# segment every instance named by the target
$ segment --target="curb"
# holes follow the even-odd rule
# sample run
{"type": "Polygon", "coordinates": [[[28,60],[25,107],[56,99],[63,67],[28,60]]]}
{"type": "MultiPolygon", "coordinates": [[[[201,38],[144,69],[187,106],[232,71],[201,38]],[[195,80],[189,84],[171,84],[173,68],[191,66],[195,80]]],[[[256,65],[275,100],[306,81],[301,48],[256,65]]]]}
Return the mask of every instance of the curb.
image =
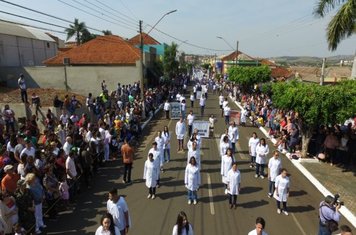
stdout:
{"type": "MultiPolygon", "coordinates": [[[[318,190],[325,197],[328,195],[334,195],[325,187],[300,163],[304,160],[292,160],[288,158],[287,159],[310,181],[318,190]]],[[[356,229],[356,217],[347,207],[343,206],[342,206],[339,211],[356,229]]],[[[274,138],[270,138],[265,128],[261,127],[259,127],[260,131],[269,139],[270,139],[272,143],[276,144],[276,140],[274,138]]],[[[240,110],[244,110],[240,103],[234,100],[232,96],[228,97],[237,105],[240,110]]],[[[284,154],[285,156],[285,153],[281,153],[284,154]]]]}
{"type": "Polygon", "coordinates": [[[155,115],[162,109],[163,105],[164,104],[160,104],[158,108],[154,111],[154,114],[151,113],[149,118],[141,125],[141,129],[143,130],[146,126],[148,123],[149,122],[151,121],[154,116],[155,115]]]}

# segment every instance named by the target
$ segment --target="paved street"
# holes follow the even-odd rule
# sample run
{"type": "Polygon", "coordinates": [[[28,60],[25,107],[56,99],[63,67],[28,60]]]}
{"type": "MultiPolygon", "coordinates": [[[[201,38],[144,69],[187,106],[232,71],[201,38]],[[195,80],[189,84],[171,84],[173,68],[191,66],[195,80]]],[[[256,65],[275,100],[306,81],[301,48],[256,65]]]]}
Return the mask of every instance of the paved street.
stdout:
{"type": "MultiPolygon", "coordinates": [[[[158,129],[163,131],[163,126],[168,125],[170,130],[174,132],[176,120],[166,120],[161,116],[149,123],[145,130],[145,134],[137,154],[134,164],[133,175],[134,183],[128,186],[122,185],[122,174],[121,162],[117,161],[112,162],[108,167],[101,168],[91,190],[83,192],[79,197],[77,208],[72,212],[63,213],[57,222],[48,222],[48,234],[94,234],[101,217],[100,213],[106,210],[106,192],[113,187],[118,187],[121,194],[125,196],[129,207],[132,223],[130,234],[139,235],[143,234],[162,235],[170,234],[178,213],[181,209],[186,212],[189,220],[193,224],[195,234],[211,235],[224,234],[246,234],[253,229],[255,218],[261,215],[266,221],[266,231],[270,234],[300,234],[304,235],[317,234],[318,222],[318,206],[323,197],[311,183],[281,155],[283,164],[289,171],[291,175],[291,190],[288,202],[289,216],[276,214],[276,201],[267,197],[268,179],[254,179],[254,169],[249,168],[249,160],[247,142],[253,131],[257,132],[259,137],[264,137],[258,128],[248,127],[239,127],[240,140],[237,146],[238,152],[237,156],[238,166],[242,175],[242,191],[238,198],[238,209],[229,209],[220,174],[220,157],[218,151],[218,143],[225,126],[219,110],[217,97],[209,94],[203,119],[207,120],[211,113],[219,118],[214,132],[217,138],[203,139],[202,152],[202,168],[201,172],[202,186],[198,193],[198,205],[187,205],[186,190],[183,182],[186,163],[186,153],[176,153],[177,141],[173,133],[171,143],[171,162],[165,165],[165,171],[161,176],[162,187],[157,189],[157,196],[155,200],[146,199],[148,191],[142,179],[144,161],[158,129]]],[[[195,102],[194,114],[198,113],[198,102],[195,102]]],[[[268,142],[271,153],[273,149],[271,142],[268,142]]],[[[230,103],[231,107],[238,109],[235,105],[230,103]]],[[[341,224],[346,223],[343,218],[341,224]]]]}

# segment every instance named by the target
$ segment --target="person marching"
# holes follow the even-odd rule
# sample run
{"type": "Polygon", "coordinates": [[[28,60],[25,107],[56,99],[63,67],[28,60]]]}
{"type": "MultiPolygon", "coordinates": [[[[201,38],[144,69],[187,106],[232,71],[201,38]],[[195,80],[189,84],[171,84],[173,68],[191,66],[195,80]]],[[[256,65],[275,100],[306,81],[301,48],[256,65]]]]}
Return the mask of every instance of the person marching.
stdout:
{"type": "Polygon", "coordinates": [[[227,187],[228,187],[227,176],[229,171],[232,167],[232,165],[234,161],[234,159],[232,155],[232,150],[229,148],[228,148],[225,155],[222,156],[221,163],[221,170],[222,182],[224,183],[225,187],[225,194],[229,193],[228,192],[227,187]]]}
{"type": "Polygon", "coordinates": [[[253,132],[252,136],[249,140],[248,146],[249,148],[249,153],[251,158],[251,162],[250,167],[251,168],[255,167],[256,163],[256,148],[260,141],[258,137],[257,136],[256,132],[253,132]]]}
{"type": "Polygon", "coordinates": [[[256,148],[256,171],[255,178],[261,177],[259,178],[264,179],[264,171],[265,165],[267,161],[267,155],[269,152],[269,148],[267,144],[266,145],[266,140],[263,138],[262,138],[256,148]]]}
{"type": "Polygon", "coordinates": [[[284,167],[281,171],[281,174],[276,177],[275,182],[275,189],[274,198],[276,199],[277,203],[277,213],[279,214],[281,213],[281,209],[280,205],[282,201],[283,207],[282,212],[286,215],[288,215],[287,208],[287,199],[289,195],[290,184],[290,180],[288,176],[287,175],[288,173],[286,169],[284,167]]]}
{"type": "Polygon", "coordinates": [[[164,138],[162,137],[162,133],[163,132],[159,131],[158,130],[157,135],[155,138],[155,142],[157,143],[157,148],[159,152],[159,163],[160,169],[163,173],[164,169],[163,171],[164,155],[164,138]]]}
{"type": "Polygon", "coordinates": [[[203,118],[204,114],[204,111],[205,107],[206,99],[205,95],[202,93],[200,98],[200,102],[199,102],[201,110],[201,115],[203,118]]]}
{"type": "Polygon", "coordinates": [[[187,216],[185,212],[181,211],[178,215],[177,218],[176,223],[173,228],[172,235],[194,235],[193,229],[191,224],[188,221],[187,216]]]}
{"type": "Polygon", "coordinates": [[[188,190],[188,204],[192,204],[192,200],[194,205],[197,204],[197,190],[198,190],[201,183],[200,172],[199,167],[198,169],[197,163],[195,157],[191,157],[189,163],[186,167],[185,172],[185,177],[184,181],[185,185],[188,190]]]}
{"type": "Polygon", "coordinates": [[[159,175],[159,170],[156,163],[154,162],[153,155],[154,154],[150,153],[148,154],[148,158],[145,163],[144,168],[143,179],[146,181],[146,185],[149,189],[149,193],[147,197],[149,199],[155,199],[156,195],[156,188],[159,175]]]}
{"type": "Polygon", "coordinates": [[[234,206],[235,210],[237,207],[237,195],[239,195],[240,189],[241,180],[241,176],[240,172],[237,168],[237,164],[235,161],[232,165],[232,167],[229,171],[227,175],[227,181],[228,185],[227,187],[229,196],[229,200],[230,208],[231,210],[234,206]]]}
{"type": "MultiPolygon", "coordinates": [[[[150,149],[148,154],[152,153],[154,162],[154,165],[155,163],[158,170],[160,167],[160,153],[157,147],[157,143],[155,142],[152,143],[152,148],[150,149]]],[[[157,187],[160,187],[160,171],[158,174],[157,183],[157,187]]]]}
{"type": "Polygon", "coordinates": [[[229,129],[228,127],[228,132],[229,138],[231,142],[232,149],[232,153],[235,154],[236,152],[236,143],[239,139],[239,133],[238,128],[235,122],[232,121],[230,124],[229,129]]]}
{"type": "Polygon", "coordinates": [[[227,103],[223,109],[225,119],[225,123],[227,126],[228,124],[229,126],[230,118],[231,109],[228,105],[227,103]]]}
{"type": "Polygon", "coordinates": [[[194,93],[191,93],[190,97],[191,107],[192,109],[194,107],[194,103],[195,99],[194,93]]]}
{"type": "Polygon", "coordinates": [[[223,137],[223,141],[221,142],[220,143],[220,155],[221,157],[226,154],[228,148],[231,148],[231,143],[229,139],[229,137],[230,136],[226,135],[223,137]]]}
{"type": "Polygon", "coordinates": [[[188,130],[188,134],[189,138],[191,137],[193,129],[193,123],[195,119],[195,115],[194,115],[192,110],[190,110],[189,115],[188,113],[186,120],[187,118],[188,130]]]}
{"type": "Polygon", "coordinates": [[[186,126],[184,122],[182,117],[180,117],[180,119],[176,124],[175,132],[178,140],[178,152],[180,151],[184,151],[184,138],[186,131],[186,126]]]}
{"type": "Polygon", "coordinates": [[[164,129],[162,136],[162,137],[164,141],[164,145],[163,149],[164,155],[163,153],[165,163],[170,161],[170,134],[168,128],[168,126],[165,126],[164,129]]]}
{"type": "Polygon", "coordinates": [[[256,229],[254,229],[247,234],[249,235],[269,235],[264,231],[265,225],[265,220],[261,217],[257,217],[256,219],[255,228],[256,229]]]}
{"type": "Polygon", "coordinates": [[[279,174],[282,167],[281,159],[279,157],[279,153],[276,149],[273,153],[273,157],[269,159],[268,166],[268,174],[269,186],[269,190],[268,197],[271,198],[275,189],[275,180],[276,178],[279,174]]]}
{"type": "Polygon", "coordinates": [[[201,167],[201,165],[200,150],[198,148],[197,142],[193,140],[192,147],[193,148],[189,149],[187,157],[187,163],[188,165],[191,157],[195,157],[196,163],[197,161],[197,165],[200,171],[201,167]]]}
{"type": "Polygon", "coordinates": [[[171,106],[168,100],[166,100],[165,104],[164,102],[164,107],[163,108],[165,112],[165,115],[166,119],[169,119],[169,114],[171,106]]]}
{"type": "Polygon", "coordinates": [[[222,92],[219,97],[219,106],[221,110],[221,117],[223,117],[223,109],[224,95],[223,97],[222,92]]]}

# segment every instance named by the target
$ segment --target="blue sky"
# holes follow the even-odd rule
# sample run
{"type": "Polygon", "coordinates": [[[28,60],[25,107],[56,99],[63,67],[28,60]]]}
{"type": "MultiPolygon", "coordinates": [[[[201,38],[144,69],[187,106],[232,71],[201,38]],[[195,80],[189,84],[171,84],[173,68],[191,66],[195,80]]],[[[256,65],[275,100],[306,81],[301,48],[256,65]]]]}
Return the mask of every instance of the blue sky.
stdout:
{"type": "MultiPolygon", "coordinates": [[[[317,0],[221,0],[217,1],[197,0],[60,0],[8,0],[15,3],[72,21],[76,18],[84,22],[90,27],[101,30],[107,29],[122,37],[129,38],[137,34],[138,26],[138,20],[143,20],[146,33],[150,28],[162,15],[171,10],[177,9],[178,11],[165,17],[157,26],[159,30],[182,41],[178,41],[160,32],[154,30],[149,34],[159,41],[167,43],[174,41],[178,44],[180,49],[188,53],[219,55],[225,54],[230,52],[207,50],[209,49],[232,50],[230,46],[215,36],[221,36],[235,49],[237,39],[239,43],[239,50],[252,56],[265,57],[282,56],[286,55],[293,56],[327,56],[345,54],[354,54],[356,47],[356,35],[343,41],[335,52],[331,53],[327,48],[325,27],[335,11],[331,12],[323,19],[315,18],[312,13],[317,0]],[[100,17],[100,19],[64,4],[63,2],[87,11],[100,17]],[[198,48],[181,42],[184,41],[207,49],[198,48]]],[[[67,27],[68,23],[57,20],[15,7],[0,1],[1,10],[67,27]]],[[[58,30],[62,29],[33,22],[0,13],[0,18],[58,30]]],[[[55,34],[65,40],[65,34],[55,34]]]]}

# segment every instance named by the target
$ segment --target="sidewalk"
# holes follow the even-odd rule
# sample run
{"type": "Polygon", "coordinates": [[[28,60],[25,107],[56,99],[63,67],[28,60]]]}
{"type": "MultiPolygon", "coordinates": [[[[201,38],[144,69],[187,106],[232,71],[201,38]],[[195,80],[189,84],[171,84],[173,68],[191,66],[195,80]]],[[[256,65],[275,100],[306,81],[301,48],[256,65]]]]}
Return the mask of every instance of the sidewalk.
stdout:
{"type": "MultiPolygon", "coordinates": [[[[337,193],[340,194],[340,200],[346,204],[340,210],[341,214],[356,228],[356,173],[351,171],[352,172],[342,172],[342,169],[335,166],[331,166],[327,164],[319,162],[314,159],[306,159],[292,160],[286,157],[286,159],[290,160],[295,167],[321,192],[324,196],[333,195],[337,193]]],[[[268,134],[268,130],[264,127],[258,127],[264,134],[264,135],[274,143],[277,141],[275,139],[271,139],[268,134]]],[[[230,99],[237,105],[240,110],[244,109],[243,108],[240,103],[236,101],[230,96],[230,99]]]]}

